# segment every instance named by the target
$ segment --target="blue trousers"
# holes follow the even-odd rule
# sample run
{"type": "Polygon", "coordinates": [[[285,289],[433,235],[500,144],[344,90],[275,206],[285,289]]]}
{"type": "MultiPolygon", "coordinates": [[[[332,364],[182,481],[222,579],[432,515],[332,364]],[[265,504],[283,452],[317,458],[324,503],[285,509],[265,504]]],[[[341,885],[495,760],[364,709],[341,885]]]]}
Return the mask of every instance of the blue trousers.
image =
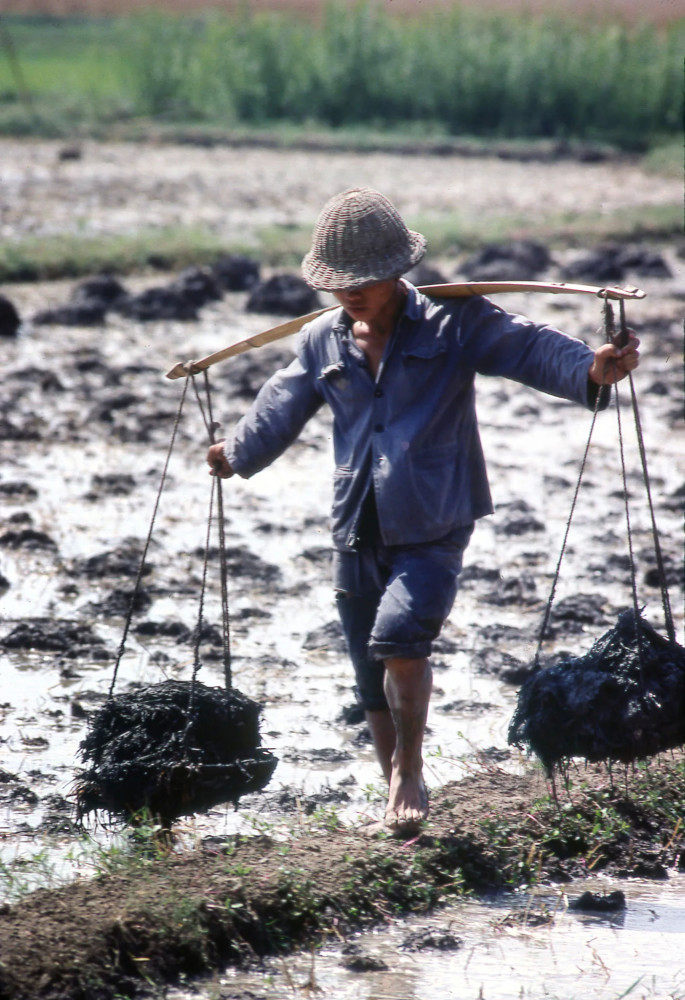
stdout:
{"type": "Polygon", "coordinates": [[[438,636],[454,602],[465,551],[473,530],[471,523],[436,541],[419,545],[385,546],[380,541],[351,550],[334,552],[333,565],[337,605],[350,657],[355,671],[357,699],[364,708],[373,711],[388,707],[383,688],[385,659],[397,657],[415,659],[430,656],[433,640],[438,636]]]}

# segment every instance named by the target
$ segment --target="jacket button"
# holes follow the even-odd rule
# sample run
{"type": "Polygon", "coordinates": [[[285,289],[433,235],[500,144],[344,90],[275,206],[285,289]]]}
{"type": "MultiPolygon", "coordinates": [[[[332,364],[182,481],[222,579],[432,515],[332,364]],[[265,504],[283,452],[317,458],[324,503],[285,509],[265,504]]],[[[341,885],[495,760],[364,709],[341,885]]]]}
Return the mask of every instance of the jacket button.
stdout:
{"type": "Polygon", "coordinates": [[[379,388],[377,388],[374,393],[375,398],[376,397],[382,397],[383,395],[383,391],[379,388]]]}
{"type": "Polygon", "coordinates": [[[384,430],[384,426],[381,424],[376,424],[374,427],[374,431],[377,432],[381,432],[384,430]]]}

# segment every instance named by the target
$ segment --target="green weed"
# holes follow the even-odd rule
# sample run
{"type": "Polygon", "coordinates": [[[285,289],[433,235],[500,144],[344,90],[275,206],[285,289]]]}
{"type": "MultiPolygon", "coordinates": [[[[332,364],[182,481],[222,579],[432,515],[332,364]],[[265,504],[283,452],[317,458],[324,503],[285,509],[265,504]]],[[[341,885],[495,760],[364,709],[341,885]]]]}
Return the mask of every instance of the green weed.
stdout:
{"type": "Polygon", "coordinates": [[[76,133],[139,120],[261,127],[283,121],[303,127],[363,128],[377,134],[390,129],[428,129],[451,136],[575,139],[613,143],[626,149],[642,150],[680,133],[682,117],[681,57],[685,35],[685,19],[663,27],[571,19],[454,6],[413,18],[398,18],[382,4],[372,2],[328,3],[319,22],[275,12],[207,13],[183,17],[151,10],[131,18],[3,18],[12,34],[21,72],[20,81],[8,60],[0,61],[0,128],[24,131],[76,133]]]}
{"type": "Polygon", "coordinates": [[[149,269],[164,270],[211,263],[226,249],[216,237],[203,229],[191,227],[179,228],[143,231],[131,236],[85,236],[79,233],[4,241],[0,246],[0,282],[16,282],[73,278],[101,271],[109,271],[121,274],[149,269]]]}
{"type": "Polygon", "coordinates": [[[19,857],[7,862],[0,861],[0,897],[4,903],[15,902],[28,894],[38,886],[46,888],[52,887],[64,880],[58,875],[56,864],[50,860],[50,851],[45,847],[26,858],[19,857]]]}
{"type": "Polygon", "coordinates": [[[168,855],[169,847],[159,827],[147,816],[139,816],[137,825],[130,827],[124,834],[104,846],[85,833],[66,851],[61,851],[59,841],[46,837],[40,849],[31,854],[0,862],[0,899],[6,903],[15,903],[37,889],[50,889],[59,887],[73,880],[75,874],[98,875],[140,873],[153,867],[155,863],[168,855]]]}

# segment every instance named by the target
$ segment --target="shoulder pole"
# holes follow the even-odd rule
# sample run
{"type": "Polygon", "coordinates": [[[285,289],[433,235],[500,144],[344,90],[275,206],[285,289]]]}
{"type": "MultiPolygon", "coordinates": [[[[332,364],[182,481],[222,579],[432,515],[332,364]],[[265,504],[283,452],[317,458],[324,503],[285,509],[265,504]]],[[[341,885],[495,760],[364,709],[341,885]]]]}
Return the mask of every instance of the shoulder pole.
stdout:
{"type": "MultiPolygon", "coordinates": [[[[540,292],[556,294],[591,294],[602,298],[619,300],[644,298],[646,293],[635,287],[602,287],[561,282],[515,281],[465,282],[419,286],[418,290],[428,296],[438,298],[454,298],[515,292],[540,292]]],[[[228,346],[202,359],[176,363],[165,375],[170,379],[176,379],[196,374],[221,361],[296,333],[309,322],[339,306],[330,306],[290,320],[228,346]]]]}

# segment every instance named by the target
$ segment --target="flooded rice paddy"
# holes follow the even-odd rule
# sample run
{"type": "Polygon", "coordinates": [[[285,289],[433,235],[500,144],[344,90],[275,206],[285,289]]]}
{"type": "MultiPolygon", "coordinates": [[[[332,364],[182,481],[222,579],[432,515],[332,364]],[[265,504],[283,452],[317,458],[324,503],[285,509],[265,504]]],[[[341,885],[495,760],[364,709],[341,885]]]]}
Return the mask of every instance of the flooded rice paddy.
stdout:
{"type": "MultiPolygon", "coordinates": [[[[72,282],[4,288],[28,319],[17,339],[3,344],[5,405],[2,441],[0,571],[7,585],[1,597],[0,861],[6,901],[31,888],[97,872],[99,853],[116,843],[121,831],[93,816],[87,823],[88,842],[74,824],[74,786],[88,715],[107,696],[126,612],[126,600],[148,532],[183,385],[163,378],[173,362],[202,356],[280,320],[244,312],[245,296],[237,292],[205,307],[197,323],[137,323],[113,315],[102,329],[31,326],[31,313],[66,298],[72,282]],[[20,623],[37,623],[52,637],[50,649],[1,645],[20,623]],[[80,646],[64,632],[66,622],[90,629],[80,646]]],[[[234,686],[263,704],[261,740],[279,759],[266,792],[185,819],[179,828],[186,841],[264,831],[283,837],[300,812],[332,810],[346,825],[377,816],[382,808],[380,777],[364,727],[354,716],[351,676],[338,628],[329,580],[330,425],[321,413],[279,462],[249,482],[232,480],[225,488],[234,686]]],[[[685,882],[675,871],[666,881],[621,883],[628,906],[619,916],[586,916],[566,907],[584,885],[461,904],[425,920],[398,921],[346,944],[334,940],[321,950],[169,992],[168,999],[295,996],[316,989],[342,1000],[522,997],[685,997],[685,882]],[[413,950],[407,943],[425,933],[434,943],[413,950]],[[371,960],[355,971],[353,945],[371,960]]],[[[477,402],[497,513],[479,524],[467,556],[461,592],[434,655],[435,685],[426,744],[427,781],[432,789],[481,769],[520,770],[524,759],[506,743],[518,685],[530,662],[557,561],[589,428],[590,414],[511,383],[480,379],[477,402]]],[[[194,659],[190,642],[177,640],[196,624],[211,485],[204,462],[207,438],[201,415],[189,391],[150,540],[143,606],[135,613],[117,685],[190,678],[194,659]]],[[[649,297],[627,308],[642,341],[643,359],[636,384],[679,643],[683,643],[682,520],[685,450],[682,422],[682,269],[671,247],[663,248],[676,277],[641,281],[649,297]]],[[[584,652],[631,600],[616,414],[613,410],[599,417],[555,599],[577,610],[561,619],[548,651],[584,652]]],[[[621,398],[640,600],[654,625],[664,626],[655,579],[651,530],[626,390],[621,398]]],[[[216,418],[227,428],[243,412],[262,379],[290,356],[288,342],[219,365],[210,376],[216,418]]],[[[602,314],[596,300],[516,295],[501,303],[596,343],[602,314]]],[[[202,653],[201,681],[215,686],[224,682],[220,651],[210,644],[202,653]]],[[[218,571],[210,564],[204,616],[213,625],[221,621],[218,571]]],[[[299,168],[297,157],[269,173],[272,153],[263,161],[261,185],[287,177],[290,192],[299,168]]],[[[375,177],[368,166],[364,180],[380,187],[391,166],[384,160],[375,177]]],[[[450,279],[458,274],[457,262],[439,261],[450,279]]],[[[153,284],[146,275],[131,283],[153,284]]]]}

